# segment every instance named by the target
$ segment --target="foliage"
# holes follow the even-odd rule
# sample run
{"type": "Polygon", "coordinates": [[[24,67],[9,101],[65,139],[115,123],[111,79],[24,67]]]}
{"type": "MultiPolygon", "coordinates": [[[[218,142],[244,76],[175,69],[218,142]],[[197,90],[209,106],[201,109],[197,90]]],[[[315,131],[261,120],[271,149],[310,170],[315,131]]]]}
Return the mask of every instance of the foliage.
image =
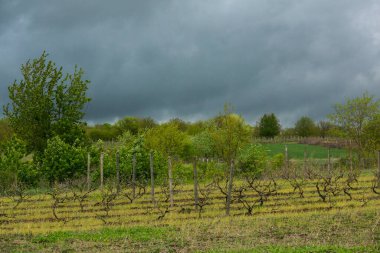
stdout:
{"type": "Polygon", "coordinates": [[[179,156],[183,155],[184,150],[187,143],[187,135],[179,130],[179,126],[174,122],[170,123],[165,123],[158,126],[147,131],[146,135],[146,143],[148,148],[154,150],[158,151],[166,156],[179,156]]]}
{"type": "Polygon", "coordinates": [[[318,128],[319,133],[320,137],[324,138],[328,136],[329,136],[329,134],[330,130],[334,127],[330,122],[326,121],[319,121],[317,126],[318,128]]]}
{"type": "Polygon", "coordinates": [[[258,176],[267,168],[268,164],[269,157],[268,156],[268,151],[262,145],[258,144],[250,144],[246,146],[239,152],[238,161],[239,166],[243,174],[248,174],[256,176],[258,176]]]}
{"type": "Polygon", "coordinates": [[[264,114],[260,119],[259,126],[258,124],[259,136],[261,137],[272,138],[276,136],[280,133],[281,127],[279,122],[277,118],[274,113],[270,113],[272,114],[264,114]]]}
{"type": "Polygon", "coordinates": [[[214,145],[213,140],[209,131],[204,131],[197,134],[191,138],[192,144],[193,154],[198,157],[212,157],[214,152],[214,145]]]}
{"type": "Polygon", "coordinates": [[[313,136],[317,135],[318,130],[313,120],[310,118],[306,116],[303,116],[296,122],[295,127],[295,132],[298,136],[305,137],[313,136]]]}
{"type": "Polygon", "coordinates": [[[89,81],[82,80],[83,70],[75,67],[73,74],[63,74],[62,67],[57,67],[55,63],[47,60],[48,53],[44,52],[38,59],[29,60],[21,66],[21,72],[23,79],[18,82],[16,80],[8,89],[11,102],[4,107],[4,114],[8,117],[10,124],[17,135],[26,142],[28,150],[41,154],[47,145],[47,140],[57,135],[67,143],[72,144],[78,139],[83,138],[82,119],[84,115],[83,110],[84,105],[91,100],[86,97],[86,92],[89,81]]]}
{"type": "Polygon", "coordinates": [[[335,124],[341,127],[345,133],[345,137],[352,139],[355,145],[357,151],[359,155],[363,156],[365,152],[367,140],[364,131],[366,127],[380,112],[380,100],[376,100],[374,96],[364,93],[361,97],[357,97],[352,99],[348,99],[342,104],[336,104],[334,108],[335,112],[329,115],[330,120],[335,124]]]}
{"type": "Polygon", "coordinates": [[[367,152],[371,153],[374,151],[380,150],[380,113],[378,113],[364,126],[363,133],[363,138],[365,143],[365,147],[367,152]]]}
{"type": "Polygon", "coordinates": [[[12,184],[17,184],[21,183],[27,186],[35,185],[37,181],[38,175],[37,171],[31,163],[26,160],[26,148],[25,143],[16,137],[12,137],[11,139],[1,145],[0,166],[0,178],[2,190],[9,189],[12,184]]]}
{"type": "Polygon", "coordinates": [[[62,182],[66,180],[74,177],[79,176],[84,173],[86,166],[86,162],[84,152],[82,148],[71,145],[64,142],[58,135],[47,141],[47,148],[45,149],[41,168],[43,176],[47,178],[51,183],[55,181],[62,182]]]}
{"type": "Polygon", "coordinates": [[[104,124],[92,126],[87,126],[85,129],[86,136],[91,140],[94,141],[102,140],[105,141],[110,141],[115,140],[120,136],[121,132],[118,128],[110,124],[106,123],[104,124]]]}
{"type": "Polygon", "coordinates": [[[157,126],[157,124],[153,119],[149,117],[148,118],[128,117],[128,116],[116,122],[115,126],[119,131],[123,133],[123,132],[128,131],[134,135],[136,135],[139,133],[143,132],[156,126],[157,126]]]}
{"type": "Polygon", "coordinates": [[[13,131],[11,127],[8,119],[4,118],[2,119],[0,119],[0,143],[8,140],[12,137],[13,133],[13,131]]]}
{"type": "Polygon", "coordinates": [[[237,157],[239,150],[243,147],[250,142],[251,130],[242,117],[236,114],[231,113],[229,108],[226,105],[225,108],[224,113],[214,119],[214,123],[210,129],[210,134],[214,144],[215,153],[221,158],[225,160],[228,164],[237,157]]]}

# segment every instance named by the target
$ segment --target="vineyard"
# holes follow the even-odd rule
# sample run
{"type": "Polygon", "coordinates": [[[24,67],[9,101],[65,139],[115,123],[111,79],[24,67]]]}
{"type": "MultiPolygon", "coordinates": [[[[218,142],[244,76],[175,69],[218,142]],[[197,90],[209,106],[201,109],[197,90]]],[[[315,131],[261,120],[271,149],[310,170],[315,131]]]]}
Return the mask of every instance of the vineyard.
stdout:
{"type": "Polygon", "coordinates": [[[0,247],[6,247],[3,251],[39,252],[43,249],[47,252],[68,250],[90,252],[102,251],[100,245],[114,246],[115,251],[124,251],[127,247],[131,252],[174,251],[185,252],[197,250],[207,252],[257,250],[257,252],[287,252],[300,249],[312,252],[333,252],[343,250],[354,252],[377,252],[380,238],[380,191],[378,177],[373,170],[353,171],[336,167],[328,169],[311,167],[306,169],[289,168],[256,177],[249,176],[236,178],[233,187],[231,199],[230,215],[226,216],[227,183],[223,177],[201,177],[195,191],[194,184],[184,184],[174,180],[172,204],[168,184],[156,185],[154,196],[148,186],[142,184],[117,186],[114,181],[107,181],[101,189],[87,188],[85,181],[80,180],[59,184],[43,192],[35,193],[20,190],[12,195],[0,199],[0,228],[1,238],[0,247]]]}

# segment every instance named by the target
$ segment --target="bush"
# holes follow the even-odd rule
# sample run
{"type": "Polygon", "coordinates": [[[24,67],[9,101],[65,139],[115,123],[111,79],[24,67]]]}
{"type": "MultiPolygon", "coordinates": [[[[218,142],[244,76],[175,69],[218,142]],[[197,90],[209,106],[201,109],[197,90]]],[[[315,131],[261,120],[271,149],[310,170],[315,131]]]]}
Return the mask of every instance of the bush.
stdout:
{"type": "Polygon", "coordinates": [[[268,162],[268,152],[262,145],[258,144],[250,144],[246,146],[240,151],[238,158],[238,165],[242,173],[251,174],[258,176],[266,169],[268,162]]]}
{"type": "Polygon", "coordinates": [[[1,145],[0,168],[1,166],[0,175],[0,186],[1,184],[0,192],[10,188],[12,184],[16,182],[20,182],[28,186],[33,186],[37,183],[38,175],[37,171],[31,162],[26,159],[27,152],[25,143],[16,137],[12,137],[12,138],[3,144],[1,145]]]}
{"type": "Polygon", "coordinates": [[[79,175],[83,174],[86,168],[86,164],[85,153],[83,149],[79,147],[72,146],[66,143],[60,139],[61,138],[57,136],[47,141],[47,147],[44,152],[42,163],[41,171],[44,176],[48,179],[50,183],[55,182],[53,181],[61,182],[79,175]]]}

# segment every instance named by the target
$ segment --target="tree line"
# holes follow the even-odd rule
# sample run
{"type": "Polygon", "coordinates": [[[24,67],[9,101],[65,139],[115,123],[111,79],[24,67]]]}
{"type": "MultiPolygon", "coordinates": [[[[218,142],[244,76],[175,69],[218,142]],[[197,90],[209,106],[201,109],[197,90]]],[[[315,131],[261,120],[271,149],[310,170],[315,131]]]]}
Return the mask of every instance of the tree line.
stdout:
{"type": "Polygon", "coordinates": [[[248,124],[243,117],[234,113],[230,106],[226,105],[222,113],[210,119],[192,123],[176,118],[160,125],[151,118],[126,117],[113,124],[87,126],[83,119],[85,106],[90,100],[86,93],[91,81],[83,80],[84,70],[75,66],[73,73],[64,73],[62,67],[57,67],[55,63],[48,59],[48,54],[44,52],[40,57],[28,61],[21,66],[22,79],[11,84],[8,89],[10,102],[3,107],[5,118],[0,121],[1,147],[1,186],[4,191],[12,185],[22,183],[29,186],[35,186],[42,183],[48,185],[83,176],[86,172],[89,153],[94,160],[90,163],[97,166],[99,154],[105,154],[110,164],[103,173],[112,175],[116,154],[125,158],[126,164],[121,164],[126,176],[131,175],[131,159],[137,159],[141,178],[147,178],[149,156],[153,153],[156,160],[157,168],[156,173],[162,173],[164,179],[169,161],[181,160],[189,163],[196,157],[219,159],[223,163],[227,185],[226,191],[231,190],[234,170],[236,166],[257,172],[263,168],[259,163],[281,163],[284,159],[280,156],[271,158],[264,156],[265,150],[261,145],[252,143],[252,137],[257,136],[272,138],[278,135],[294,134],[301,136],[337,136],[349,139],[353,143],[352,148],[360,157],[370,156],[380,148],[380,101],[373,96],[367,93],[334,106],[334,112],[328,116],[328,121],[315,122],[310,118],[305,116],[300,118],[292,129],[282,129],[277,117],[272,113],[263,115],[255,127],[248,124]],[[109,145],[109,141],[113,141],[115,145],[109,145]]]}

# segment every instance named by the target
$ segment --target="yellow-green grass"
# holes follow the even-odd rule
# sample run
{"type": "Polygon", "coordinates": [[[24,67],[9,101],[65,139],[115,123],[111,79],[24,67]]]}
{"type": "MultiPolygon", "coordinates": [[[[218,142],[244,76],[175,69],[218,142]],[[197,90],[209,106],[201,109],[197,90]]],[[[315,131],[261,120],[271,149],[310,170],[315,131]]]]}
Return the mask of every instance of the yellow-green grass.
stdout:
{"type": "MultiPolygon", "coordinates": [[[[4,197],[0,199],[0,235],[6,242],[0,240],[0,248],[5,245],[13,245],[8,249],[17,250],[24,247],[29,251],[42,251],[51,247],[74,247],[80,245],[87,247],[79,249],[84,251],[88,248],[93,250],[101,244],[108,245],[115,240],[121,252],[125,251],[125,240],[132,245],[135,251],[143,251],[147,249],[163,250],[167,245],[175,251],[184,248],[184,252],[199,250],[207,252],[230,251],[245,252],[249,249],[259,252],[287,252],[280,250],[296,247],[307,252],[307,247],[316,247],[315,250],[327,250],[330,246],[335,250],[360,250],[376,252],[380,233],[379,225],[380,213],[380,196],[372,191],[373,176],[367,175],[359,178],[359,182],[352,185],[356,188],[351,190],[352,200],[342,192],[332,197],[331,201],[323,202],[316,192],[315,181],[307,181],[303,187],[304,198],[300,197],[287,181],[278,180],[279,189],[275,195],[269,197],[262,206],[256,205],[251,216],[245,215],[247,211],[237,200],[233,202],[230,216],[225,215],[225,199],[218,189],[213,190],[208,204],[200,216],[193,206],[193,185],[183,185],[174,196],[174,207],[161,219],[157,219],[169,204],[161,201],[164,197],[159,187],[155,190],[159,208],[155,208],[151,201],[148,188],[146,194],[132,203],[121,193],[114,202],[107,217],[100,203],[101,197],[100,191],[93,192],[85,203],[83,212],[78,202],[71,200],[60,205],[56,211],[60,220],[55,219],[51,208],[53,201],[48,194],[32,195],[14,209],[14,199],[4,197]],[[145,234],[148,240],[140,240],[145,234]],[[14,241],[21,241],[19,245],[14,245],[14,241]],[[278,244],[280,248],[273,247],[278,244]]],[[[250,191],[248,199],[251,203],[259,197],[250,191]]],[[[236,185],[241,185],[243,181],[236,181],[236,185]]]]}

